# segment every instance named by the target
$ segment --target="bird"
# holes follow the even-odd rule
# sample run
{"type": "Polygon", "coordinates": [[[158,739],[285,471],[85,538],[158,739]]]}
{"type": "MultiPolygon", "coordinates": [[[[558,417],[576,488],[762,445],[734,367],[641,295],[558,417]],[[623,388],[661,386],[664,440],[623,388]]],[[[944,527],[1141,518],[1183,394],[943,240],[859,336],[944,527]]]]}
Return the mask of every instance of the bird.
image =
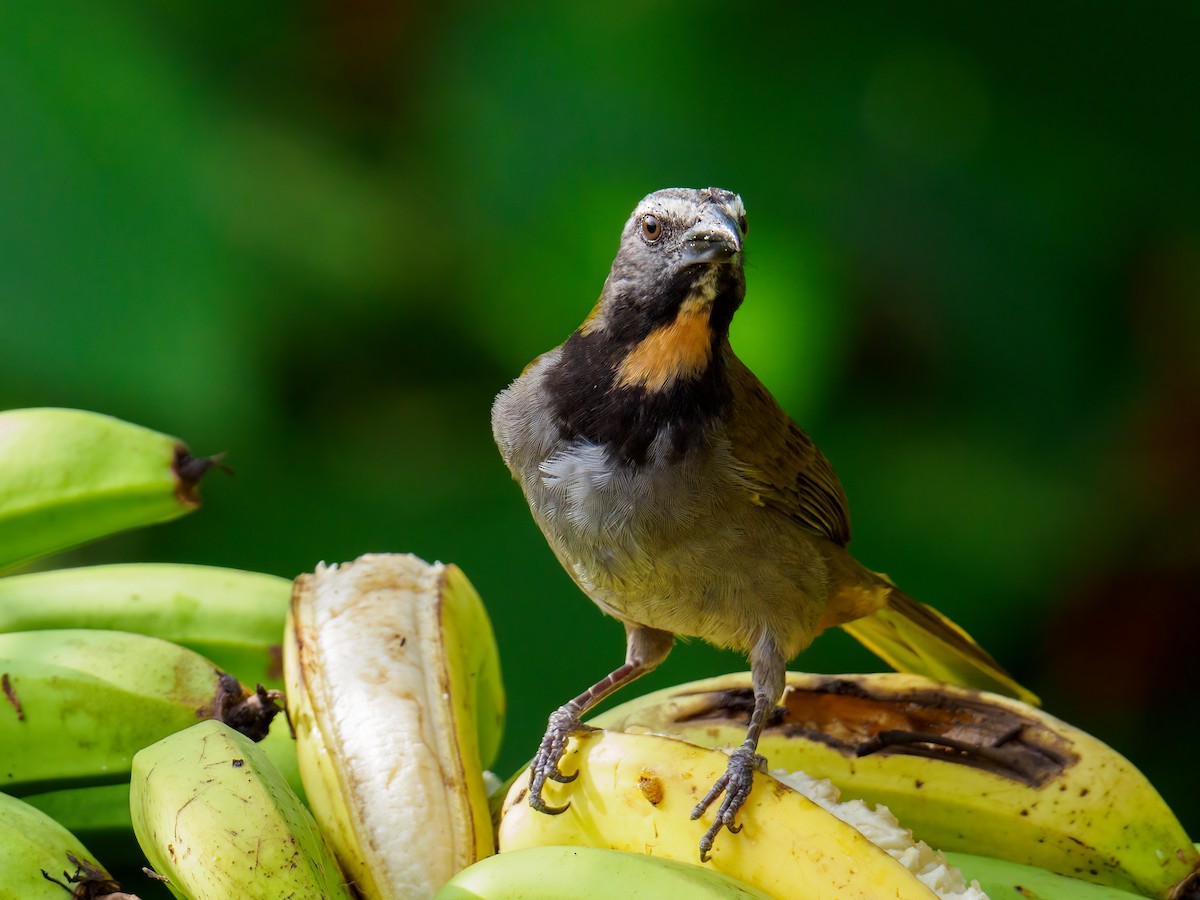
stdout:
{"type": "Polygon", "coordinates": [[[699,840],[700,860],[706,862],[721,828],[737,833],[737,813],[751,792],[753,774],[767,766],[756,747],[769,714],[785,693],[786,665],[827,628],[841,626],[896,669],[1038,702],[961,628],[856,561],[846,549],[851,536],[847,497],[831,464],[731,348],[728,329],[746,293],[743,250],[749,224],[740,195],[713,187],[702,189],[668,188],[650,193],[638,203],[622,229],[617,252],[595,307],[564,343],[538,356],[493,402],[491,424],[498,448],[553,552],[582,592],[626,629],[625,663],[553,712],[531,765],[527,800],[537,811],[555,815],[568,807],[549,805],[542,796],[547,780],[568,784],[575,776],[559,769],[571,735],[586,730],[581,718],[596,704],[665,661],[678,635],[746,653],[750,664],[754,703],[744,743],[730,752],[726,771],[691,812],[697,820],[720,798],[711,826],[699,840]]]}

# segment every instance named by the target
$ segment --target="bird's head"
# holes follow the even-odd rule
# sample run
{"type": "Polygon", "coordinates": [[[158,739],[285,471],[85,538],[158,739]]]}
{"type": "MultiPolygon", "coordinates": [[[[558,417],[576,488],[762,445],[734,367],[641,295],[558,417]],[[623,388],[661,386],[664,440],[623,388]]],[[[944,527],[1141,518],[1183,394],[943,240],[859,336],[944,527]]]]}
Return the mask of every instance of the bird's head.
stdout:
{"type": "Polygon", "coordinates": [[[616,376],[616,385],[660,390],[703,373],[727,335],[731,318],[744,297],[743,244],[747,226],[744,206],[739,195],[717,188],[695,189],[670,188],[651,193],[638,204],[623,228],[620,245],[598,304],[579,330],[583,334],[604,332],[607,340],[626,347],[627,353],[616,376]]]}
{"type": "Polygon", "coordinates": [[[620,246],[598,303],[579,329],[566,341],[544,381],[563,440],[583,438],[607,448],[616,460],[636,467],[653,458],[675,459],[706,443],[710,425],[721,417],[731,397],[724,364],[729,324],[745,293],[742,254],[747,221],[741,198],[728,190],[660,189],[639,202],[622,231],[620,246]]]}

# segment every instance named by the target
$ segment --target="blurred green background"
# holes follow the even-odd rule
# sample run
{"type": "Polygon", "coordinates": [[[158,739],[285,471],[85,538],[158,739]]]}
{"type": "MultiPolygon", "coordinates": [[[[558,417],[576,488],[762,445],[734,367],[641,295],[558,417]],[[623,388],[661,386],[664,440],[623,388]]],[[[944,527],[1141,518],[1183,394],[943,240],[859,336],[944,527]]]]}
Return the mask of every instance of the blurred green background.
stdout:
{"type": "MultiPolygon", "coordinates": [[[[957,619],[1064,718],[1095,732],[1141,765],[1200,838],[1194,770],[1200,682],[1200,126],[1195,58],[1200,10],[1194,3],[849,4],[838,6],[688,2],[590,4],[337,2],[37,3],[0,5],[0,407],[60,405],[100,410],[183,437],[199,454],[224,450],[237,475],[207,480],[205,509],[181,522],[104,541],[55,563],[177,559],[291,575],[384,549],[460,563],[488,602],[502,650],[512,713],[500,769],[506,774],[532,755],[548,712],[620,663],[623,635],[574,588],[547,548],[490,440],[489,403],[532,357],[563,340],[595,302],[629,209],[656,187],[716,185],[741,192],[749,211],[748,298],[734,325],[733,344],[836,465],[852,503],[856,556],[957,619]]],[[[685,642],[644,689],[744,667],[738,656],[685,642]]],[[[817,671],[877,670],[880,664],[840,632],[826,636],[792,666],[817,671]]]]}

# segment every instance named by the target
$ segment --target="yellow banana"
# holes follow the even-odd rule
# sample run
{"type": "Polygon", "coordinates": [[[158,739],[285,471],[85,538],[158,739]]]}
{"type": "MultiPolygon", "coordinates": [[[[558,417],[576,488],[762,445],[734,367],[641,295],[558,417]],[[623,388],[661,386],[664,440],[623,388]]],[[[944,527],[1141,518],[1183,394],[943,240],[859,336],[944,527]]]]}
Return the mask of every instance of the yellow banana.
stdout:
{"type": "Polygon", "coordinates": [[[0,634],[0,784],[7,792],[20,794],[127,780],[133,753],[145,746],[204,717],[218,717],[256,737],[264,736],[277,709],[269,698],[252,692],[190,650],[157,638],[123,632],[85,629],[66,629],[0,634]]]}
{"type": "MultiPolygon", "coordinates": [[[[0,793],[0,897],[16,900],[63,900],[68,897],[97,898],[113,895],[121,888],[78,839],[61,825],[45,814],[18,799],[0,793]]],[[[137,900],[131,894],[116,894],[126,900],[137,900]]]]}
{"type": "MultiPolygon", "coordinates": [[[[579,773],[568,789],[556,784],[547,784],[548,803],[568,805],[563,814],[547,815],[531,809],[527,801],[528,773],[523,774],[508,792],[497,835],[500,853],[543,845],[590,846],[643,853],[686,862],[696,862],[696,844],[710,823],[690,821],[690,810],[728,766],[726,754],[661,736],[590,730],[573,736],[562,764],[563,772],[579,773]]],[[[773,897],[813,900],[863,900],[920,898],[926,900],[936,896],[907,869],[855,829],[788,786],[764,773],[755,773],[755,786],[739,814],[740,839],[716,844],[710,855],[711,869],[744,882],[773,897]]]]}
{"type": "Polygon", "coordinates": [[[45,408],[0,411],[0,569],[127,529],[170,520],[193,510],[199,503],[197,488],[199,479],[214,460],[194,457],[178,439],[107,416],[78,410],[45,408]]]}
{"type": "Polygon", "coordinates": [[[350,900],[352,895],[313,818],[259,746],[223,724],[211,720],[189,727],[141,750],[134,758],[130,786],[130,808],[137,840],[155,872],[166,879],[167,887],[181,900],[266,900],[350,900]]]}
{"type": "Polygon", "coordinates": [[[591,900],[670,900],[675,897],[690,900],[771,900],[770,895],[709,868],[655,856],[581,846],[540,846],[493,855],[482,860],[455,875],[437,894],[435,900],[561,900],[565,898],[585,896],[591,900]]]}
{"type": "Polygon", "coordinates": [[[296,729],[300,770],[312,809],[359,892],[366,898],[428,898],[458,870],[493,852],[493,836],[483,779],[483,761],[494,754],[504,712],[496,646],[486,613],[476,593],[456,566],[429,565],[412,556],[379,554],[361,557],[353,563],[325,567],[297,579],[284,643],[289,715],[296,729]]]}
{"type": "MultiPolygon", "coordinates": [[[[1160,795],[1131,763],[1095,738],[1018,700],[951,686],[908,674],[829,676],[790,673],[782,711],[772,718],[758,746],[772,766],[829,779],[850,795],[887,806],[920,838],[940,848],[1002,858],[1153,897],[1172,897],[1187,880],[1200,881],[1200,855],[1160,795]]],[[[749,674],[738,674],[669,688],[626,703],[594,719],[592,724],[619,730],[667,734],[707,746],[734,746],[743,738],[753,700],[749,674]]]]}
{"type": "Polygon", "coordinates": [[[61,569],[0,578],[0,632],[61,628],[114,629],[155,636],[188,647],[248,684],[282,689],[282,638],[292,582],[277,576],[225,568],[178,564],[131,563],[61,569]]]}

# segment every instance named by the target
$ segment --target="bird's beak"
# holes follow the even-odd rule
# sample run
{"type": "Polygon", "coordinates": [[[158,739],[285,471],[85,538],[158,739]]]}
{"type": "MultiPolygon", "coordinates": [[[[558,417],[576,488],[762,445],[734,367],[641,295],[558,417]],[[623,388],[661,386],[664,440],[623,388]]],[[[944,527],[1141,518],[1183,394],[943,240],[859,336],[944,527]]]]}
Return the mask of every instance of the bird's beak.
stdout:
{"type": "Polygon", "coordinates": [[[742,241],[737,225],[724,211],[717,209],[709,209],[701,219],[682,236],[684,265],[703,263],[726,263],[742,251],[742,241]]]}

